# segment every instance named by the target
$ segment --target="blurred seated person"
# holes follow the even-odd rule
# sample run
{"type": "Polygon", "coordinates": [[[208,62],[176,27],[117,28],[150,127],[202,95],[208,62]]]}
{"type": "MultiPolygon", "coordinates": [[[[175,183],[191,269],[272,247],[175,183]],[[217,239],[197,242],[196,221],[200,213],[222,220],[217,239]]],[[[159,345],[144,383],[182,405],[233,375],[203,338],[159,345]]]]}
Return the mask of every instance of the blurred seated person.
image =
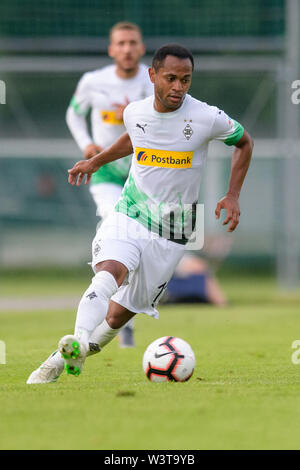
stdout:
{"type": "Polygon", "coordinates": [[[212,273],[211,273],[207,262],[194,254],[186,254],[179,263],[177,267],[174,275],[168,283],[164,297],[163,302],[168,303],[204,303],[213,304],[217,306],[225,306],[227,302],[226,298],[217,280],[212,273]]]}

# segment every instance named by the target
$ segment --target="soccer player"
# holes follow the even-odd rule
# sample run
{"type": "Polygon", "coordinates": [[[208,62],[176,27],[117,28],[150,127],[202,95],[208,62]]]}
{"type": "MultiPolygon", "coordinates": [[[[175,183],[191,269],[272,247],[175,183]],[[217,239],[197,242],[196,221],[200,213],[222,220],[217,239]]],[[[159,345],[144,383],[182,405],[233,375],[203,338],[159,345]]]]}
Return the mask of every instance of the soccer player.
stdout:
{"type": "Polygon", "coordinates": [[[124,324],[137,313],[143,313],[158,318],[157,303],[183,254],[185,245],[193,229],[194,204],[198,199],[200,181],[210,140],[217,139],[234,146],[230,178],[226,195],[218,202],[215,213],[218,220],[222,209],[227,212],[223,225],[228,225],[228,231],[232,232],[238,226],[240,213],[239,196],[250,162],[253,144],[251,138],[241,125],[216,107],[197,100],[187,94],[191,83],[194,63],[192,54],[180,45],[172,44],[161,47],[155,54],[149,74],[154,86],[154,96],[129,104],[124,113],[124,122],[127,131],[114,144],[89,160],[77,162],[69,172],[69,183],[80,185],[87,174],[86,183],[90,181],[91,175],[106,163],[134,154],[129,175],[115,210],[101,225],[93,242],[93,260],[92,265],[95,275],[79,303],[74,334],[65,336],[59,341],[59,350],[64,358],[66,371],[74,376],[81,373],[87,355],[100,350],[116,336],[124,324]]]}
{"type": "MultiPolygon", "coordinates": [[[[126,106],[130,102],[142,99],[153,94],[153,86],[149,78],[147,66],[139,62],[145,51],[140,28],[136,24],[125,22],[119,22],[112,27],[110,33],[110,44],[108,50],[109,56],[114,59],[114,64],[92,72],[85,73],[79,82],[75,93],[67,110],[66,119],[69,128],[75,140],[82,151],[85,159],[90,158],[112,144],[125,130],[123,119],[123,112],[126,106]],[[91,109],[91,136],[88,129],[87,116],[91,109]]],[[[97,208],[97,213],[103,221],[113,210],[115,205],[121,194],[122,189],[128,175],[131,159],[131,154],[125,158],[104,165],[93,175],[89,189],[97,208]]],[[[120,345],[125,347],[134,345],[132,321],[128,323],[119,335],[120,345]]]]}

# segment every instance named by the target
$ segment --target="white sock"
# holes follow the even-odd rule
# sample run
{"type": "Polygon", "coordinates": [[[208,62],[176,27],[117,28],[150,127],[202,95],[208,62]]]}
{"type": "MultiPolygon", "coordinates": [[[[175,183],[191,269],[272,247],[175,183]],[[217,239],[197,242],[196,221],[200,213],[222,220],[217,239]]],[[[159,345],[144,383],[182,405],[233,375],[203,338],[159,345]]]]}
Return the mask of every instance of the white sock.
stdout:
{"type": "MultiPolygon", "coordinates": [[[[89,338],[89,343],[99,344],[98,339],[102,337],[103,328],[101,325],[103,324],[101,324],[96,327],[96,328],[92,333],[89,338]]],[[[134,326],[134,317],[132,317],[125,325],[118,329],[118,334],[123,328],[128,327],[133,330],[134,326]]],[[[93,354],[95,353],[94,351],[93,354]]]]}
{"type": "Polygon", "coordinates": [[[105,318],[104,320],[96,329],[92,334],[90,337],[90,342],[93,343],[97,343],[101,349],[113,339],[119,332],[122,328],[114,329],[109,326],[105,318]]]}
{"type": "Polygon", "coordinates": [[[118,285],[113,275],[106,271],[99,271],[94,277],[90,286],[83,295],[78,307],[75,329],[75,334],[84,344],[88,351],[88,344],[92,333],[99,324],[101,324],[106,316],[110,299],[118,290],[118,285]]]}

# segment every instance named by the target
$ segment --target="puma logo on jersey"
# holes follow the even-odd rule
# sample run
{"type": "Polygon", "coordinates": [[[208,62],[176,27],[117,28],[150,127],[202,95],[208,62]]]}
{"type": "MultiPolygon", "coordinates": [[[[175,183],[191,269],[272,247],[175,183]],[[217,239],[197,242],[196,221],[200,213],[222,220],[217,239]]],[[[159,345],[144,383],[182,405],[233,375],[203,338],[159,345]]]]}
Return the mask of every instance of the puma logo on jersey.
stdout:
{"type": "Polygon", "coordinates": [[[136,127],[137,127],[143,130],[144,134],[145,132],[145,128],[147,125],[148,124],[144,124],[144,126],[143,126],[138,123],[136,123],[136,127]]]}
{"type": "Polygon", "coordinates": [[[136,160],[138,164],[146,166],[159,167],[179,169],[188,168],[192,168],[193,153],[192,151],[184,152],[161,150],[155,149],[136,148],[135,151],[136,156],[136,160]]]}

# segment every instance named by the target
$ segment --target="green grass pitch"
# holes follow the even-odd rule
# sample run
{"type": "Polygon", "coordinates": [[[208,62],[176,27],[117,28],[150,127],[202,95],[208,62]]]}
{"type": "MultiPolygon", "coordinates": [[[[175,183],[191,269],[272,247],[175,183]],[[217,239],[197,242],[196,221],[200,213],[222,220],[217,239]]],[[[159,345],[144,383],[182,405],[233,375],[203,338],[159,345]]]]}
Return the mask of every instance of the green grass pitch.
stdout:
{"type": "MultiPolygon", "coordinates": [[[[116,339],[99,354],[88,359],[82,374],[79,378],[64,374],[56,384],[28,386],[25,382],[30,372],[56,348],[57,342],[62,335],[72,332],[76,313],[71,310],[0,312],[0,340],[5,341],[7,350],[7,365],[0,365],[0,449],[185,449],[300,449],[300,365],[294,365],[291,360],[293,340],[300,339],[300,325],[299,294],[289,295],[278,294],[274,282],[266,278],[241,276],[234,278],[223,277],[222,284],[229,297],[229,306],[223,309],[200,305],[161,306],[159,321],[140,315],[136,320],[136,349],[120,350],[116,339]],[[148,344],[162,335],[176,335],[188,341],[194,350],[197,362],[193,377],[186,383],[151,384],[142,372],[142,356],[148,344]]],[[[80,296],[87,284],[87,280],[29,278],[23,280],[19,294],[56,295],[66,291],[80,296]]],[[[2,278],[2,294],[11,296],[14,290],[12,279],[2,278]]]]}

